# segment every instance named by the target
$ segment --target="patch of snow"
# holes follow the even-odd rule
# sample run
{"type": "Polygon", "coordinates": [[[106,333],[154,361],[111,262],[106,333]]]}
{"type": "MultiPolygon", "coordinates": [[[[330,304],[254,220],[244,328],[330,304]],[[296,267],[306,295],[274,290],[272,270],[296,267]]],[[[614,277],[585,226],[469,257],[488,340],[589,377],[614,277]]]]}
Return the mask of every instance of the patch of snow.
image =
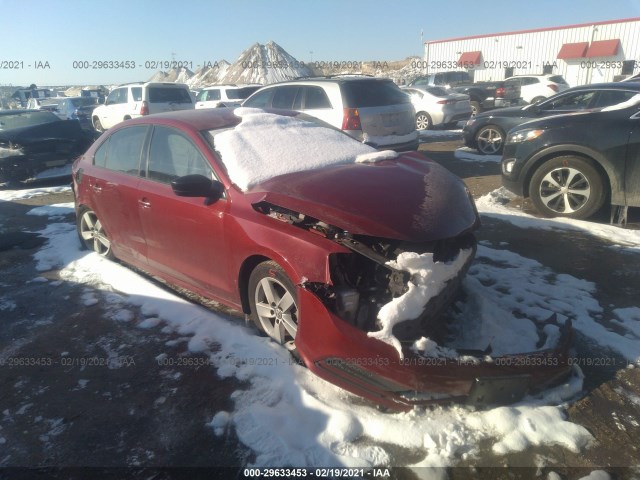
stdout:
{"type": "Polygon", "coordinates": [[[48,282],[48,279],[42,276],[38,276],[29,281],[29,282],[34,283],[44,283],[48,282]]]}
{"type": "Polygon", "coordinates": [[[578,480],[611,480],[610,476],[606,471],[602,470],[595,470],[597,471],[592,471],[588,476],[582,477],[578,480]]]}
{"type": "Polygon", "coordinates": [[[117,309],[119,310],[112,311],[107,313],[107,316],[113,320],[121,322],[129,322],[135,318],[134,312],[128,309],[117,309]]]}
{"type": "Polygon", "coordinates": [[[12,300],[7,298],[8,297],[0,297],[0,311],[12,311],[17,307],[16,303],[12,300]]]}
{"type": "Polygon", "coordinates": [[[83,305],[87,307],[95,305],[99,302],[99,300],[96,295],[92,292],[87,292],[82,295],[81,298],[83,305]]]}
{"type": "Polygon", "coordinates": [[[612,311],[617,317],[617,319],[613,319],[612,322],[621,326],[631,334],[640,340],[640,307],[630,307],[626,308],[616,309],[612,311]]]}
{"type": "Polygon", "coordinates": [[[397,158],[399,153],[391,150],[385,150],[383,151],[379,151],[366,154],[361,154],[356,157],[356,163],[375,163],[381,161],[397,158]]]}
{"type": "Polygon", "coordinates": [[[153,328],[160,324],[162,320],[160,318],[156,317],[152,317],[144,320],[137,325],[139,328],[148,329],[153,328]]]}
{"type": "Polygon", "coordinates": [[[214,429],[214,433],[218,436],[223,435],[231,419],[231,415],[225,411],[219,411],[213,418],[208,425],[214,429]]]}
{"type": "Polygon", "coordinates": [[[334,165],[353,163],[358,155],[375,153],[375,149],[360,143],[340,132],[309,122],[290,117],[267,113],[259,109],[239,108],[234,110],[234,114],[242,118],[242,122],[234,128],[214,135],[214,146],[220,154],[231,180],[242,190],[246,190],[255,185],[271,178],[289,173],[312,170],[334,165]]]}
{"type": "Polygon", "coordinates": [[[462,139],[462,129],[450,130],[436,130],[432,129],[430,130],[418,130],[420,140],[421,139],[438,138],[443,137],[447,137],[453,139],[462,139]]]}
{"type": "Polygon", "coordinates": [[[425,305],[445,288],[447,283],[457,275],[468,260],[472,253],[471,249],[461,250],[456,259],[451,262],[434,262],[432,253],[419,254],[411,252],[404,252],[399,255],[396,260],[388,263],[391,267],[410,273],[411,279],[408,283],[408,291],[381,307],[377,316],[380,323],[381,330],[366,333],[370,337],[375,338],[391,345],[398,351],[400,359],[404,358],[400,341],[393,335],[392,330],[395,325],[403,321],[418,318],[424,310],[425,305]]]}
{"type": "Polygon", "coordinates": [[[502,156],[500,155],[488,155],[480,154],[477,150],[466,147],[462,147],[455,150],[454,155],[455,158],[461,160],[474,162],[486,162],[497,163],[501,162],[502,156]]]}
{"type": "Polygon", "coordinates": [[[531,228],[548,230],[563,229],[587,232],[593,235],[610,241],[614,244],[633,250],[640,250],[640,230],[630,230],[611,225],[600,224],[587,221],[560,217],[554,218],[538,218],[521,211],[506,207],[504,203],[516,197],[505,188],[501,187],[476,200],[477,209],[482,215],[491,216],[506,221],[521,228],[531,228]]]}
{"type": "Polygon", "coordinates": [[[9,201],[32,198],[38,196],[47,195],[57,193],[71,192],[71,186],[56,186],[54,187],[48,187],[28,189],[12,190],[0,190],[0,201],[9,201]]]}
{"type": "Polygon", "coordinates": [[[28,215],[45,216],[51,217],[67,215],[68,214],[74,213],[74,202],[66,202],[68,203],[63,203],[47,205],[33,208],[27,212],[28,215]]]}
{"type": "Polygon", "coordinates": [[[459,357],[458,353],[454,350],[438,345],[437,342],[425,337],[421,337],[419,340],[415,341],[411,348],[417,353],[427,357],[444,358],[448,358],[455,359],[459,357]]]}

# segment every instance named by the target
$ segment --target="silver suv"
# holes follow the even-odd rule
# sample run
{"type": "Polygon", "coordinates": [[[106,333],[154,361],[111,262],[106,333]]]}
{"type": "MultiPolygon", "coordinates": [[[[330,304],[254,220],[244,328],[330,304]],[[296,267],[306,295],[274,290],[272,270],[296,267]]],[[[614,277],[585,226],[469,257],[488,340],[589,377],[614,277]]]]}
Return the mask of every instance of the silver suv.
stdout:
{"type": "Polygon", "coordinates": [[[403,92],[389,79],[360,76],[335,76],[291,81],[274,84],[261,88],[241,104],[246,107],[282,109],[304,112],[340,129],[358,140],[380,149],[391,149],[399,151],[418,149],[418,134],[415,128],[415,111],[409,96],[403,92]]]}
{"type": "Polygon", "coordinates": [[[100,132],[113,126],[122,121],[150,114],[194,108],[194,104],[187,85],[178,83],[148,83],[136,83],[120,85],[111,91],[106,99],[104,104],[94,109],[92,115],[92,123],[95,129],[100,132]]]}

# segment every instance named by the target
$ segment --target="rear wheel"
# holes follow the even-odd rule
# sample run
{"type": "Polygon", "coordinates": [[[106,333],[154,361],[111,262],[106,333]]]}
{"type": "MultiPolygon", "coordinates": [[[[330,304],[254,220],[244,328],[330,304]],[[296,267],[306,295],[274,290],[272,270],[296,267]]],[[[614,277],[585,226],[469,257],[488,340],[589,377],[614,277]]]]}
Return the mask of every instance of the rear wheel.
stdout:
{"type": "Polygon", "coordinates": [[[547,97],[541,96],[537,96],[539,97],[536,97],[531,100],[531,104],[535,104],[540,102],[544,100],[546,100],[547,97]]]}
{"type": "Polygon", "coordinates": [[[428,113],[424,112],[419,112],[416,116],[416,129],[419,130],[427,130],[432,128],[432,120],[428,113]]]}
{"type": "Polygon", "coordinates": [[[296,293],[294,284],[279,265],[271,260],[260,264],[253,270],[249,279],[249,289],[248,293],[251,311],[250,317],[259,329],[291,351],[295,350],[294,343],[298,325],[298,313],[296,293]]]}
{"type": "Polygon", "coordinates": [[[109,240],[102,224],[95,213],[91,210],[86,208],[82,208],[77,218],[77,232],[83,248],[94,251],[105,258],[114,258],[111,247],[111,242],[109,240]]]}
{"type": "Polygon", "coordinates": [[[549,217],[562,216],[580,219],[589,217],[599,210],[603,206],[605,199],[605,190],[602,176],[589,160],[574,156],[561,156],[548,161],[536,170],[531,179],[529,187],[529,194],[533,204],[542,214],[549,217]]]}
{"type": "Polygon", "coordinates": [[[486,155],[496,155],[501,153],[503,148],[505,135],[503,130],[501,128],[494,125],[488,125],[481,128],[476,135],[476,144],[479,152],[486,155]]]}

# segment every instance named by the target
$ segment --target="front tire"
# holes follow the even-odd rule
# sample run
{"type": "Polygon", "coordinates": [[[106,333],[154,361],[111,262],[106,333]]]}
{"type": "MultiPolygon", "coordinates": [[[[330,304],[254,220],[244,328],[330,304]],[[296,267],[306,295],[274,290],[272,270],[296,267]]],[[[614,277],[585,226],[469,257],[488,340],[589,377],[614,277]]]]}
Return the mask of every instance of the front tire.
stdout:
{"type": "Polygon", "coordinates": [[[289,351],[295,351],[294,343],[298,325],[298,314],[296,290],[294,284],[279,265],[272,261],[267,261],[257,265],[249,277],[248,294],[251,312],[250,317],[259,329],[278,343],[284,345],[289,351]]]}
{"type": "Polygon", "coordinates": [[[433,125],[432,120],[428,113],[424,112],[419,112],[416,116],[416,130],[427,130],[431,129],[433,125]]]}
{"type": "Polygon", "coordinates": [[[588,218],[600,209],[605,201],[605,189],[603,179],[591,161],[577,156],[561,156],[547,161],[536,170],[531,179],[529,187],[529,194],[533,204],[539,212],[548,217],[561,216],[578,219],[588,218]]]}
{"type": "Polygon", "coordinates": [[[538,97],[533,98],[530,103],[531,104],[535,104],[540,102],[544,100],[546,100],[547,97],[542,96],[538,96],[538,97]]]}
{"type": "Polygon", "coordinates": [[[483,154],[488,155],[496,155],[501,154],[504,145],[505,135],[504,131],[499,127],[495,125],[488,125],[481,128],[477,133],[475,138],[478,151],[483,154]]]}
{"type": "Polygon", "coordinates": [[[76,223],[78,236],[80,240],[82,249],[93,250],[101,256],[110,259],[114,258],[111,247],[111,243],[103,226],[96,214],[92,210],[83,207],[79,212],[76,223]]]}
{"type": "Polygon", "coordinates": [[[475,101],[470,101],[471,110],[471,114],[472,116],[476,116],[477,114],[481,113],[481,107],[479,102],[475,101]]]}

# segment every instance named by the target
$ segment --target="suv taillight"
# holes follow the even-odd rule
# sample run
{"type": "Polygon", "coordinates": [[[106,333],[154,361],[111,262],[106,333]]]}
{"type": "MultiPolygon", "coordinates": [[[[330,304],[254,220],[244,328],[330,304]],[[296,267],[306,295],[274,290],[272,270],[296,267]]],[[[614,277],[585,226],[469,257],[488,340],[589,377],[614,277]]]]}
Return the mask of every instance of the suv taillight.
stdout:
{"type": "Polygon", "coordinates": [[[499,87],[497,88],[496,89],[496,97],[503,98],[505,93],[505,88],[503,87],[499,87]]]}
{"type": "Polygon", "coordinates": [[[342,130],[361,130],[361,124],[358,109],[354,108],[343,108],[343,117],[342,130]]]}
{"type": "Polygon", "coordinates": [[[140,114],[140,115],[145,116],[143,115],[148,115],[149,113],[148,103],[145,101],[143,101],[141,105],[140,114]]]}
{"type": "Polygon", "coordinates": [[[552,90],[557,93],[558,91],[558,86],[554,84],[550,84],[546,85],[552,90]]]}

